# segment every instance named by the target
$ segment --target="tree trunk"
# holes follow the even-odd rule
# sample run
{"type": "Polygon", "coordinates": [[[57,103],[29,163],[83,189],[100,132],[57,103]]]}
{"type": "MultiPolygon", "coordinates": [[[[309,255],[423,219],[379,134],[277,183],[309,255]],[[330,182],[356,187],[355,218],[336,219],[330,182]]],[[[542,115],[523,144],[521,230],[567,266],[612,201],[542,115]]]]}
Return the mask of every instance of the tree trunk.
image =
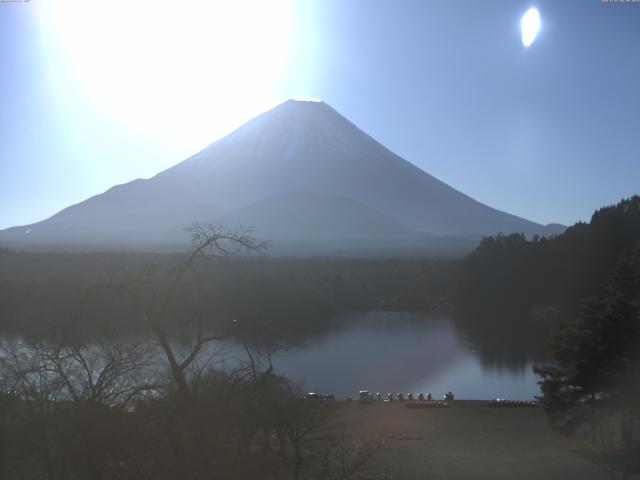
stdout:
{"type": "Polygon", "coordinates": [[[302,458],[302,456],[299,444],[296,442],[294,443],[295,455],[295,463],[294,476],[294,480],[299,480],[301,472],[302,458]]]}

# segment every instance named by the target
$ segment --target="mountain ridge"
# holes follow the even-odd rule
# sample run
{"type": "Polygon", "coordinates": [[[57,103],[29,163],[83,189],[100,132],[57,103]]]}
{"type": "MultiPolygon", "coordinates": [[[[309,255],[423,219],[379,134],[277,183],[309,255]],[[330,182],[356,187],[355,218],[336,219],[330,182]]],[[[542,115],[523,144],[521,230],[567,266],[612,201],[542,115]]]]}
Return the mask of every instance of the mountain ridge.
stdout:
{"type": "MultiPolygon", "coordinates": [[[[271,201],[270,218],[259,218],[266,228],[269,223],[282,225],[278,217],[287,209],[283,203],[280,213],[274,207],[272,198],[289,192],[304,192],[307,205],[305,221],[310,230],[315,230],[313,219],[323,213],[323,218],[331,220],[325,211],[328,207],[317,202],[320,197],[337,207],[336,198],[344,199],[341,204],[355,216],[369,219],[369,224],[359,223],[363,237],[387,236],[392,223],[405,230],[405,237],[420,237],[425,234],[446,235],[486,235],[516,232],[544,235],[561,232],[565,227],[544,226],[485,205],[444,183],[386,148],[324,102],[305,102],[289,100],[254,118],[229,134],[188,158],[148,179],[138,179],[112,187],[106,191],[62,210],[48,219],[32,224],[0,231],[0,243],[25,244],[86,244],[91,245],[138,244],[163,242],[174,243],[187,239],[182,229],[191,223],[222,219],[231,224],[237,223],[232,214],[267,201],[271,201]]],[[[326,221],[322,227],[330,232],[336,230],[333,240],[340,242],[339,226],[326,221]]],[[[263,228],[271,238],[285,238],[289,232],[263,228]]]]}

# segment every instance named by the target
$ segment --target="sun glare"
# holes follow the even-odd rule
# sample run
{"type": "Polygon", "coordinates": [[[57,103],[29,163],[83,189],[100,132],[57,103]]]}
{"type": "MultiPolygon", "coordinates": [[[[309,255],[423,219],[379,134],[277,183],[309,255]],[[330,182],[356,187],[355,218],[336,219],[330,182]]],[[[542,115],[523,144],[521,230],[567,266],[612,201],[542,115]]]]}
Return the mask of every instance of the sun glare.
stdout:
{"type": "Polygon", "coordinates": [[[164,2],[154,1],[112,2],[87,2],[83,0],[49,3],[44,17],[55,40],[58,58],[72,70],[75,81],[84,94],[105,113],[113,115],[133,130],[144,134],[166,137],[195,146],[211,140],[275,103],[281,75],[287,60],[290,24],[288,0],[254,1],[249,0],[164,2]]]}
{"type": "Polygon", "coordinates": [[[319,103],[323,101],[319,98],[311,96],[299,96],[294,98],[294,100],[300,101],[312,102],[319,103]]]}
{"type": "Polygon", "coordinates": [[[541,22],[539,13],[536,8],[530,8],[521,19],[522,42],[524,46],[528,47],[532,45],[539,31],[541,26],[541,22]]]}

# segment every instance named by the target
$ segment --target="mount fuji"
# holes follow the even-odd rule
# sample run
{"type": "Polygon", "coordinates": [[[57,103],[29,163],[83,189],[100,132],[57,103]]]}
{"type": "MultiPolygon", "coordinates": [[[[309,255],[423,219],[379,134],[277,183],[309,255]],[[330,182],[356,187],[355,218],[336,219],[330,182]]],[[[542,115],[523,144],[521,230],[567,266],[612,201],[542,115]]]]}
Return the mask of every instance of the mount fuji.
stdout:
{"type": "Polygon", "coordinates": [[[276,251],[284,252],[290,247],[303,251],[406,248],[435,241],[446,243],[447,238],[473,238],[500,233],[522,232],[528,235],[548,235],[564,231],[561,225],[541,225],[487,206],[456,190],[390,151],[323,102],[289,100],[260,115],[195,155],[148,179],[139,179],[117,186],[63,210],[44,221],[0,231],[0,246],[45,249],[91,248],[148,249],[185,244],[189,238],[183,229],[194,222],[216,222],[231,228],[241,225],[253,227],[256,238],[270,241],[276,251]]]}

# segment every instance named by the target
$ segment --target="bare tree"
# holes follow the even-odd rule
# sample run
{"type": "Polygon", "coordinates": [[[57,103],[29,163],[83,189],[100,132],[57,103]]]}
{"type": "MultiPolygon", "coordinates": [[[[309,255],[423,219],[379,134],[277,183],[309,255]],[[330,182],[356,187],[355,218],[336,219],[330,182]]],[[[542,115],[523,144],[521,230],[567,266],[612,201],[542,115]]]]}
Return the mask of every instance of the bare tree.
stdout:
{"type": "Polygon", "coordinates": [[[281,453],[291,466],[291,475],[294,480],[306,479],[347,480],[357,474],[385,443],[384,439],[372,445],[355,441],[352,436],[337,426],[333,420],[335,411],[334,406],[319,400],[303,399],[298,396],[293,396],[280,405],[282,414],[278,425],[281,453]],[[285,454],[288,445],[290,455],[285,454]]]}
{"type": "Polygon", "coordinates": [[[381,440],[373,445],[357,443],[350,435],[344,432],[331,432],[321,441],[313,458],[314,466],[313,477],[329,480],[347,480],[352,478],[361,471],[367,462],[383,447],[385,440],[381,440]]]}
{"type": "Polygon", "coordinates": [[[304,458],[304,451],[305,443],[313,439],[322,431],[326,428],[329,417],[329,413],[327,409],[313,401],[307,401],[299,398],[295,398],[290,400],[288,407],[288,413],[286,417],[284,428],[285,433],[293,450],[293,476],[294,480],[299,480],[301,477],[304,458]]]}
{"type": "Polygon", "coordinates": [[[18,426],[18,435],[13,440],[15,445],[13,463],[22,463],[22,472],[31,471],[36,478],[41,471],[47,479],[60,478],[67,474],[103,478],[109,466],[122,463],[113,461],[118,456],[120,432],[118,425],[124,421],[134,402],[157,390],[157,385],[153,381],[153,359],[144,343],[136,340],[118,341],[113,339],[108,342],[76,345],[50,341],[5,341],[0,348],[0,379],[14,401],[10,411],[13,423],[18,426]]]}
{"type": "Polygon", "coordinates": [[[263,254],[266,249],[266,243],[256,241],[250,229],[229,230],[217,224],[211,223],[194,223],[187,230],[191,235],[191,248],[184,258],[180,259],[172,270],[162,271],[153,266],[148,266],[144,273],[144,279],[136,284],[129,282],[115,281],[96,285],[85,297],[84,304],[96,288],[112,288],[124,292],[143,308],[144,324],[157,341],[168,363],[172,380],[181,397],[185,400],[189,398],[190,392],[188,371],[205,347],[210,343],[227,339],[229,335],[216,335],[205,332],[203,316],[198,314],[197,318],[185,319],[182,326],[192,332],[188,351],[181,355],[172,344],[167,328],[172,306],[175,301],[179,288],[189,276],[201,281],[195,266],[199,260],[210,260],[215,257],[232,257],[244,254],[263,254]]]}

